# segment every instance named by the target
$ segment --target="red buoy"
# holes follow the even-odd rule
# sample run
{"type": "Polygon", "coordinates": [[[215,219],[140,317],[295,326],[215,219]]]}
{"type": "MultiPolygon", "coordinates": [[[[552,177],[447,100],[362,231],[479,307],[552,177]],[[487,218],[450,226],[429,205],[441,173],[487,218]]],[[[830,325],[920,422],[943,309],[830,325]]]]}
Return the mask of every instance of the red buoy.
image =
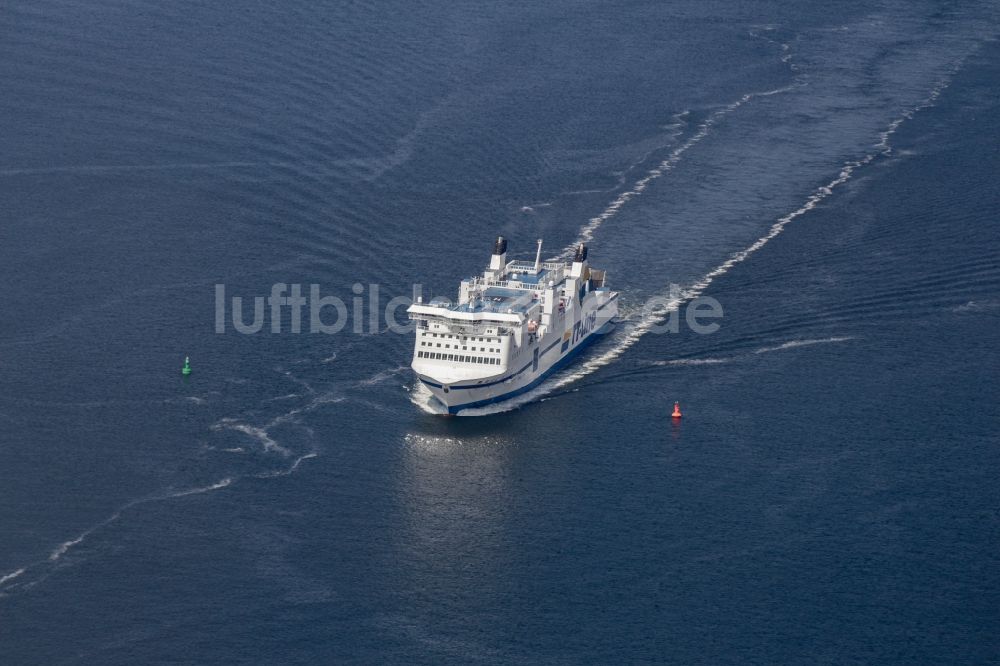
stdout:
{"type": "Polygon", "coordinates": [[[682,414],[679,407],[679,402],[675,402],[673,411],[671,415],[673,419],[678,419],[682,417],[682,414]]]}

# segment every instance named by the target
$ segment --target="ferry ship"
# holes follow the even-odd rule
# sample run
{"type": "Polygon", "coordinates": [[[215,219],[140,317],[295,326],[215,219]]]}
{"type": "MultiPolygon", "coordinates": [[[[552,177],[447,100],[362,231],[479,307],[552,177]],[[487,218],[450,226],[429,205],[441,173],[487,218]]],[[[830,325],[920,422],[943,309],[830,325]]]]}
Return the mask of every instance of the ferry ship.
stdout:
{"type": "Polygon", "coordinates": [[[587,246],[580,244],[571,263],[541,261],[542,243],[539,239],[535,262],[507,261],[507,241],[500,236],[495,244],[489,267],[482,275],[462,280],[456,304],[440,298],[424,304],[421,298],[408,308],[408,316],[416,323],[412,369],[450,414],[507,400],[534,387],[612,327],[617,314],[618,294],[607,287],[605,271],[589,267],[587,246]]]}

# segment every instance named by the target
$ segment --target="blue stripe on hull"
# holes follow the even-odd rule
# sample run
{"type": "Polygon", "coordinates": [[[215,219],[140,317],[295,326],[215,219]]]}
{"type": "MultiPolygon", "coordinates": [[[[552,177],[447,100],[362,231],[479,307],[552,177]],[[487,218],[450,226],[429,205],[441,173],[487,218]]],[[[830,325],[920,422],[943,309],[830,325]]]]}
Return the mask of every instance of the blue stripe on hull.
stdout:
{"type": "Polygon", "coordinates": [[[557,361],[548,369],[533,381],[523,387],[507,393],[487,399],[459,405],[448,407],[449,414],[456,414],[462,410],[481,407],[511,399],[528,391],[535,387],[555,371],[563,367],[577,355],[595,341],[599,337],[607,333],[610,329],[611,322],[607,322],[600,330],[596,331],[582,341],[565,356],[557,361]]]}

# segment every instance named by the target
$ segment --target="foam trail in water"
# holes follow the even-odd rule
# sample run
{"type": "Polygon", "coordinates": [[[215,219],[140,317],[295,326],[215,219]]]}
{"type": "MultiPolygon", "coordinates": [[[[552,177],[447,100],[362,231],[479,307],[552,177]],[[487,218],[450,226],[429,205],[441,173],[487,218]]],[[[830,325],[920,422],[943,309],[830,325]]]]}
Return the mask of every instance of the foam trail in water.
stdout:
{"type": "Polygon", "coordinates": [[[233,419],[225,418],[210,427],[213,430],[228,429],[237,431],[248,435],[262,444],[265,451],[274,451],[286,456],[290,456],[291,452],[271,438],[267,432],[267,428],[260,428],[237,422],[233,419]]]}
{"type": "Polygon", "coordinates": [[[428,414],[441,415],[447,414],[447,410],[436,400],[431,391],[418,380],[410,390],[410,399],[412,403],[423,411],[428,414]]]}
{"type": "Polygon", "coordinates": [[[741,98],[715,111],[699,125],[697,131],[682,144],[673,150],[667,157],[640,179],[628,190],[622,193],[598,215],[587,222],[581,229],[576,240],[552,260],[566,259],[573,255],[576,247],[581,243],[587,243],[591,241],[596,230],[607,220],[615,216],[621,208],[633,198],[641,194],[651,182],[672,170],[680,160],[683,154],[706,137],[717,122],[755,97],[771,96],[790,90],[797,86],[793,85],[768,91],[744,94],[741,98]]]}
{"type": "Polygon", "coordinates": [[[2,585],[6,582],[15,578],[16,578],[25,572],[26,568],[19,568],[19,569],[4,575],[0,578],[0,585],[2,585]]]}
{"type": "MultiPolygon", "coordinates": [[[[118,520],[124,512],[138,505],[156,501],[162,501],[202,494],[229,487],[237,481],[240,477],[227,477],[208,485],[166,492],[129,501],[107,518],[84,531],[74,538],[63,542],[53,549],[45,560],[37,561],[0,577],[0,599],[15,589],[26,589],[46,578],[53,565],[72,549],[82,543],[95,532],[118,520]],[[35,576],[33,581],[24,584],[14,581],[27,572],[44,567],[48,569],[39,576],[35,576]]],[[[234,419],[225,418],[211,426],[212,430],[232,429],[248,435],[262,444],[265,451],[274,451],[289,457],[292,452],[269,436],[268,429],[293,418],[299,413],[311,411],[324,404],[340,402],[346,399],[343,395],[326,393],[316,395],[304,406],[279,415],[261,428],[238,422],[234,419]]],[[[296,458],[287,469],[257,474],[254,478],[269,478],[287,476],[295,472],[304,461],[318,457],[318,453],[314,451],[296,458]]],[[[406,366],[393,369],[383,370],[368,378],[355,382],[354,387],[362,387],[382,382],[404,370],[406,366]]],[[[243,450],[230,448],[229,453],[243,450]]]]}
{"type": "Polygon", "coordinates": [[[590,373],[617,358],[654,327],[659,324],[682,304],[701,295],[715,279],[721,276],[759,250],[781,233],[788,224],[812,210],[833,193],[836,187],[848,181],[856,170],[869,164],[881,155],[887,155],[890,150],[889,139],[904,121],[911,118],[919,111],[932,105],[951,81],[945,77],[931,92],[925,100],[892,122],[886,130],[879,135],[879,141],[876,145],[877,150],[859,159],[845,163],[836,177],[828,183],[816,189],[799,208],[778,219],[766,233],[746,248],[736,253],[672,299],[662,311],[647,316],[625,334],[617,345],[584,363],[577,371],[565,377],[551,388],[555,388],[590,373]]]}
{"type": "Polygon", "coordinates": [[[154,499],[169,499],[182,497],[209,492],[227,487],[232,484],[233,479],[227,477],[215,483],[203,487],[199,487],[178,491],[161,496],[154,499]]]}
{"type": "Polygon", "coordinates": [[[834,337],[819,339],[812,339],[794,340],[775,346],[762,347],[754,351],[754,354],[760,354],[806,346],[810,346],[820,344],[835,343],[847,341],[854,339],[853,336],[843,336],[841,337],[834,337]]]}
{"type": "Polygon", "coordinates": [[[318,453],[312,452],[299,457],[292,463],[288,469],[266,472],[255,475],[255,478],[261,478],[261,479],[287,476],[295,472],[301,463],[305,460],[318,457],[318,453]]]}
{"type": "Polygon", "coordinates": [[[103,521],[86,530],[75,538],[62,543],[51,552],[48,558],[49,562],[54,562],[58,560],[72,548],[81,543],[91,534],[95,531],[110,524],[115,521],[120,517],[122,511],[137,503],[137,500],[127,504],[103,521]]]}
{"type": "Polygon", "coordinates": [[[952,312],[959,313],[982,311],[994,309],[1000,307],[1000,300],[972,301],[971,300],[966,303],[955,307],[951,309],[952,312]]]}
{"type": "Polygon", "coordinates": [[[411,367],[408,365],[401,365],[394,368],[377,373],[371,377],[360,381],[359,386],[369,386],[380,383],[392,377],[397,375],[411,367]]]}
{"type": "Polygon", "coordinates": [[[660,366],[686,366],[711,365],[727,363],[731,359],[721,358],[692,358],[690,359],[676,359],[657,361],[652,362],[651,365],[660,366]]]}
{"type": "Polygon", "coordinates": [[[6,596],[16,588],[29,588],[47,577],[57,563],[72,549],[82,543],[94,533],[118,520],[124,512],[136,506],[151,502],[161,501],[209,492],[227,487],[233,483],[234,479],[226,478],[210,485],[149,496],[133,500],[125,504],[108,517],[87,529],[74,538],[63,542],[51,551],[46,559],[34,562],[0,577],[0,598],[6,596]],[[47,570],[28,583],[12,582],[24,574],[35,569],[47,570]]]}

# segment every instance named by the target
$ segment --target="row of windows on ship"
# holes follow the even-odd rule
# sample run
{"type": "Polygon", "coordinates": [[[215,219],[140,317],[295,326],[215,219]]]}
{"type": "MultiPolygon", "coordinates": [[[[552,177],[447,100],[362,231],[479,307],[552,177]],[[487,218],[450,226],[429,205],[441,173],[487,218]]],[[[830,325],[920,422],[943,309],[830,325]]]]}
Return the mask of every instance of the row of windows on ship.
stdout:
{"type": "MultiPolygon", "coordinates": [[[[423,335],[426,337],[431,337],[447,339],[459,339],[463,341],[493,342],[499,342],[500,340],[496,338],[471,337],[452,335],[454,334],[436,333],[431,332],[423,335]]],[[[492,331],[488,331],[490,334],[492,331]]]]}
{"type": "MultiPolygon", "coordinates": [[[[421,341],[420,346],[433,347],[435,346],[441,349],[442,343],[435,343],[427,341],[421,341]]],[[[479,347],[478,351],[482,352],[488,352],[496,353],[500,349],[493,347],[488,348],[484,347],[479,347]]],[[[451,349],[452,345],[448,343],[444,343],[445,348],[451,349]]],[[[464,351],[468,350],[467,346],[465,344],[460,348],[464,351]]],[[[474,345],[470,351],[477,351],[477,348],[474,345]]],[[[456,342],[454,349],[458,350],[459,346],[456,342]]]]}
{"type": "Polygon", "coordinates": [[[467,362],[485,364],[500,364],[500,359],[495,357],[491,358],[462,355],[433,352],[417,351],[418,358],[422,358],[443,360],[463,362],[467,362]]]}

